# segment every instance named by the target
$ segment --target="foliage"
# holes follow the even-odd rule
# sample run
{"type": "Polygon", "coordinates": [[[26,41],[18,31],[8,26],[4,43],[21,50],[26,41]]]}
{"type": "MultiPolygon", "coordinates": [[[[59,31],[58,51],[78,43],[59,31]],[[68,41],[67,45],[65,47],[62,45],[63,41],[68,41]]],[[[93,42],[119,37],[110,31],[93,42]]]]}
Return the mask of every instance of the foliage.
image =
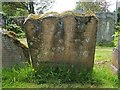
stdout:
{"type": "Polygon", "coordinates": [[[2,14],[2,19],[5,20],[5,25],[2,26],[2,28],[4,28],[8,30],[8,31],[12,31],[15,32],[18,38],[25,38],[25,33],[21,24],[23,23],[20,23],[20,25],[16,25],[19,23],[17,22],[13,19],[18,19],[16,17],[12,18],[14,17],[6,16],[6,14],[2,14]]]}
{"type": "Polygon", "coordinates": [[[83,1],[79,0],[80,1],[76,2],[76,9],[74,10],[82,10],[83,12],[86,11],[91,11],[95,13],[98,12],[105,12],[109,11],[108,8],[111,4],[109,4],[111,3],[106,1],[106,0],[99,1],[95,0],[88,0],[90,1],[82,0],[83,1]]]}
{"type": "Polygon", "coordinates": [[[54,0],[40,0],[38,1],[34,0],[30,2],[18,2],[20,1],[14,2],[2,2],[3,13],[4,12],[5,13],[9,16],[24,16],[29,13],[35,13],[36,9],[38,12],[42,11],[43,12],[51,8],[54,2],[54,0]]]}
{"type": "Polygon", "coordinates": [[[118,42],[120,31],[120,23],[117,23],[119,24],[115,26],[115,32],[112,36],[114,37],[114,40],[113,41],[115,46],[117,47],[118,46],[118,42]]]}
{"type": "Polygon", "coordinates": [[[115,32],[112,36],[114,37],[114,40],[113,41],[116,47],[118,46],[118,40],[120,32],[120,8],[118,8],[118,12],[117,17],[118,15],[117,22],[117,26],[116,24],[114,30],[115,28],[115,32]]]}
{"type": "Polygon", "coordinates": [[[18,38],[25,38],[25,33],[21,27],[22,26],[19,26],[15,24],[8,24],[8,26],[7,24],[5,28],[9,31],[11,31],[15,32],[18,38]]]}
{"type": "Polygon", "coordinates": [[[118,17],[117,22],[120,22],[120,6],[118,9],[118,15],[117,13],[118,17]]]}
{"type": "Polygon", "coordinates": [[[27,14],[28,12],[27,11],[27,7],[25,5],[25,1],[24,3],[22,2],[2,2],[2,9],[4,13],[6,13],[7,16],[16,16],[19,11],[20,13],[20,9],[22,13],[23,11],[25,12],[21,14],[23,15],[20,14],[19,16],[22,16],[27,14]]]}
{"type": "Polygon", "coordinates": [[[35,7],[37,14],[41,14],[46,11],[50,9],[53,5],[55,2],[55,0],[38,0],[40,1],[35,2],[37,1],[34,1],[35,7]]]}
{"type": "Polygon", "coordinates": [[[120,32],[120,7],[118,8],[117,17],[118,15],[117,21],[117,25],[116,23],[114,30],[115,28],[115,32],[112,36],[114,37],[114,40],[113,41],[116,47],[118,46],[118,40],[120,32]]]}

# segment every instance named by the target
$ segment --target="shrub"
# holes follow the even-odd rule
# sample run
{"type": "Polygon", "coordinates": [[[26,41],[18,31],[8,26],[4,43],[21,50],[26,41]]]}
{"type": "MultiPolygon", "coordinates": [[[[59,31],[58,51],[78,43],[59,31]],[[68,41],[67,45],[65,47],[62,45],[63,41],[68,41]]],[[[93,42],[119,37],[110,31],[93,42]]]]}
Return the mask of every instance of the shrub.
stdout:
{"type": "Polygon", "coordinates": [[[120,32],[120,23],[117,23],[119,24],[115,26],[115,32],[112,36],[114,37],[114,40],[113,41],[115,46],[117,47],[118,45],[118,39],[120,32]]]}
{"type": "Polygon", "coordinates": [[[7,24],[5,28],[9,31],[11,31],[15,32],[18,38],[24,38],[25,37],[25,33],[21,27],[22,26],[19,26],[15,24],[8,24],[8,26],[7,24]]]}
{"type": "Polygon", "coordinates": [[[8,31],[12,31],[15,32],[18,38],[24,38],[25,37],[25,33],[22,26],[17,24],[17,23],[14,19],[18,18],[16,17],[12,17],[4,15],[3,17],[2,15],[2,19],[3,19],[5,23],[6,24],[1,27],[4,28],[8,30],[8,31]]]}

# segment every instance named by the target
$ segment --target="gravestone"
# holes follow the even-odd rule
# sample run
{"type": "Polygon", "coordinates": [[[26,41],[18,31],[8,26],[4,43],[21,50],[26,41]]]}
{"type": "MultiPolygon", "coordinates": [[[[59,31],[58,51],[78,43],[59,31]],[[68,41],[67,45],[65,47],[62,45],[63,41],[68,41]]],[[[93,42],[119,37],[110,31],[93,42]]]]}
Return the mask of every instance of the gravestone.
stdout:
{"type": "Polygon", "coordinates": [[[52,63],[56,64],[60,63],[73,64],[77,64],[78,66],[82,66],[86,68],[90,69],[93,67],[94,61],[95,46],[96,40],[96,34],[97,22],[97,18],[92,14],[80,14],[72,12],[65,12],[60,14],[54,13],[49,13],[41,15],[37,15],[31,14],[25,21],[25,31],[27,36],[27,40],[33,64],[34,68],[35,67],[41,63],[52,63]]]}
{"type": "Polygon", "coordinates": [[[118,45],[118,46],[113,49],[112,57],[111,64],[112,67],[115,73],[119,73],[120,71],[120,36],[119,34],[118,45]]]}
{"type": "Polygon", "coordinates": [[[23,63],[24,62],[28,62],[29,59],[28,48],[23,44],[15,37],[15,33],[10,31],[4,30],[4,29],[0,31],[0,32],[2,35],[2,43],[0,43],[0,45],[2,48],[2,67],[11,67],[15,65],[15,64],[19,64],[19,65],[23,63]]]}
{"type": "Polygon", "coordinates": [[[114,47],[112,54],[112,58],[111,62],[112,64],[111,65],[113,69],[115,72],[116,74],[118,71],[118,47],[116,47],[115,49],[114,47]]]}
{"type": "Polygon", "coordinates": [[[108,44],[112,43],[112,40],[115,39],[111,36],[113,35],[115,31],[114,28],[114,23],[115,25],[114,20],[115,20],[114,15],[115,17],[114,13],[108,12],[104,12],[106,13],[96,13],[96,15],[98,18],[98,24],[97,28],[98,26],[97,31],[97,43],[101,43],[106,44],[104,43],[108,44]]]}
{"type": "Polygon", "coordinates": [[[119,34],[118,47],[118,86],[120,86],[120,34],[119,34]]]}
{"type": "MultiPolygon", "coordinates": [[[[0,75],[1,76],[0,79],[0,83],[1,87],[0,87],[2,90],[2,47],[0,43],[0,75]]],[[[2,39],[2,34],[0,32],[0,42],[1,44],[2,42],[1,37],[2,39]]],[[[2,30],[1,26],[0,29],[1,30],[2,30]]]]}
{"type": "MultiPolygon", "coordinates": [[[[115,13],[113,12],[99,12],[95,13],[95,14],[98,19],[97,32],[97,41],[96,42],[101,45],[105,45],[103,44],[107,45],[109,44],[113,45],[112,40],[115,39],[111,36],[113,35],[115,31],[114,29],[115,21],[114,23],[115,19],[115,13]]],[[[84,13],[86,12],[82,9],[80,10],[76,10],[74,11],[80,13],[84,13]]]]}

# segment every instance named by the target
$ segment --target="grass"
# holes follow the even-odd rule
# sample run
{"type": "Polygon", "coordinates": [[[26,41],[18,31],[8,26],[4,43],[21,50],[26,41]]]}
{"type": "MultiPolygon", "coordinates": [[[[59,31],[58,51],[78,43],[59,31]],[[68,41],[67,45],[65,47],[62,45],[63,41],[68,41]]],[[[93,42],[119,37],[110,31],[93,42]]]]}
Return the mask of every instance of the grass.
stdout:
{"type": "MultiPolygon", "coordinates": [[[[116,74],[114,74],[110,66],[111,63],[109,62],[107,62],[103,64],[95,64],[92,73],[88,73],[84,72],[83,73],[79,72],[79,69],[75,67],[70,68],[62,67],[58,68],[54,68],[51,66],[44,67],[40,66],[38,71],[34,70],[31,66],[17,66],[11,69],[3,69],[2,73],[3,73],[2,77],[3,81],[2,86],[4,88],[117,88],[118,86],[118,78],[116,74]]],[[[97,62],[105,60],[110,60],[111,58],[112,48],[106,47],[96,47],[95,62],[97,62]]]]}
{"type": "MultiPolygon", "coordinates": [[[[68,73],[64,77],[64,73],[66,73],[67,72],[62,73],[61,72],[62,76],[63,79],[60,80],[62,80],[66,79],[66,81],[65,83],[59,81],[58,76],[51,75],[57,73],[54,71],[50,72],[46,72],[43,70],[40,71],[43,72],[36,75],[40,77],[33,77],[34,75],[34,70],[31,68],[30,67],[22,68],[22,70],[16,70],[18,69],[14,70],[14,68],[11,72],[11,70],[3,70],[3,81],[4,79],[3,84],[3,88],[101,88],[99,87],[106,88],[116,88],[118,84],[118,82],[117,75],[113,74],[108,68],[109,64],[108,65],[104,65],[100,66],[101,65],[95,65],[92,75],[92,79],[89,75],[89,73],[86,77],[84,73],[82,76],[84,78],[78,78],[77,76],[74,82],[70,82],[69,80],[71,76],[72,78],[72,74],[68,73]],[[77,78],[80,81],[78,82],[77,83],[77,78]],[[48,77],[47,74],[50,74],[48,77]],[[50,77],[52,77],[51,81],[50,78],[50,77]],[[43,81],[44,80],[45,81],[44,83],[43,81]],[[43,77],[42,75],[43,73],[43,77]],[[40,78],[41,76],[42,78],[40,78]],[[65,78],[69,78],[67,79],[65,78]],[[43,79],[43,80],[40,80],[42,79],[43,79]],[[67,76],[68,75],[70,76],[67,76]],[[67,81],[68,80],[68,83],[67,81]]],[[[64,70],[65,72],[65,69],[64,70]]],[[[79,76],[79,73],[78,74],[79,76]]]]}
{"type": "Polygon", "coordinates": [[[108,60],[108,61],[111,60],[111,59],[112,55],[111,57],[112,53],[112,49],[114,48],[110,47],[101,47],[97,46],[95,52],[95,62],[99,61],[108,60]]]}

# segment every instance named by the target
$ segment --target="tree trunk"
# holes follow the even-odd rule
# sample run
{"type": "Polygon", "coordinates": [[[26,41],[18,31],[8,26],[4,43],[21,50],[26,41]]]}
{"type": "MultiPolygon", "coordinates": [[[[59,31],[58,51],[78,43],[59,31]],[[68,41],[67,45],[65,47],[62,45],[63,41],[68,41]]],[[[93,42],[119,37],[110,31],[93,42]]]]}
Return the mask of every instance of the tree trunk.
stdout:
{"type": "Polygon", "coordinates": [[[28,10],[29,14],[31,13],[35,14],[34,8],[33,4],[35,3],[33,2],[29,2],[29,6],[28,4],[29,8],[28,10]]]}

